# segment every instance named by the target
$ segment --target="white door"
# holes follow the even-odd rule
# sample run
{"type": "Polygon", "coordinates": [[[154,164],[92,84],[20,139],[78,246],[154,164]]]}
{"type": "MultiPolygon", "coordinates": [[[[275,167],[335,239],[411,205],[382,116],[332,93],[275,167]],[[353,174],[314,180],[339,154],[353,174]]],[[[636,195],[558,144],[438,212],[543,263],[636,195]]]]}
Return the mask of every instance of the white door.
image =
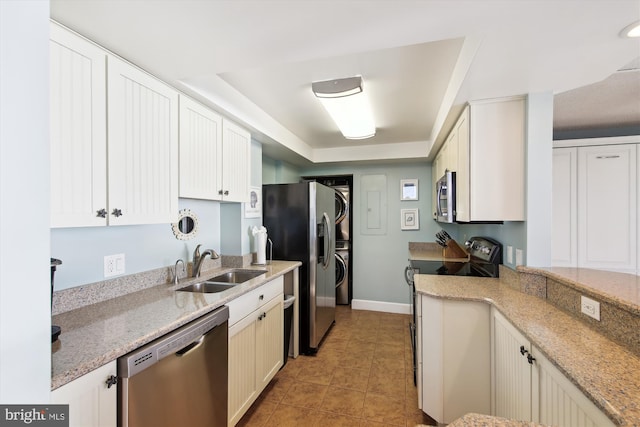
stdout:
{"type": "Polygon", "coordinates": [[[177,215],[178,191],[178,93],[172,88],[119,58],[108,56],[108,88],[109,104],[108,108],[109,154],[109,225],[171,223],[177,215]]]}
{"type": "Polygon", "coordinates": [[[107,206],[106,139],[106,53],[94,44],[52,22],[50,37],[50,151],[51,223],[51,227],[103,226],[107,224],[106,213],[107,206]]]}
{"type": "Polygon", "coordinates": [[[636,246],[637,206],[636,201],[638,180],[636,171],[637,149],[635,144],[583,147],[578,148],[578,267],[623,271],[632,273],[636,272],[637,250],[636,246]]]}
{"type": "Polygon", "coordinates": [[[577,187],[577,147],[570,148],[558,148],[553,150],[552,206],[552,220],[553,224],[552,235],[552,266],[573,267],[577,266],[577,187]]]}

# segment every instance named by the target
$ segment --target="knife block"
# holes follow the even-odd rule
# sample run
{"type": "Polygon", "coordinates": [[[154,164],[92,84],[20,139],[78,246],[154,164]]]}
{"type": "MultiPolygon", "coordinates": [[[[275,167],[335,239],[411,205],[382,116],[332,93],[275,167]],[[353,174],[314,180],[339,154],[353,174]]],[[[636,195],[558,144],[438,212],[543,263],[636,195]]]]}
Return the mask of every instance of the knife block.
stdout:
{"type": "Polygon", "coordinates": [[[446,242],[447,246],[443,250],[443,254],[444,258],[468,258],[468,254],[465,249],[464,249],[454,240],[451,239],[446,242]]]}

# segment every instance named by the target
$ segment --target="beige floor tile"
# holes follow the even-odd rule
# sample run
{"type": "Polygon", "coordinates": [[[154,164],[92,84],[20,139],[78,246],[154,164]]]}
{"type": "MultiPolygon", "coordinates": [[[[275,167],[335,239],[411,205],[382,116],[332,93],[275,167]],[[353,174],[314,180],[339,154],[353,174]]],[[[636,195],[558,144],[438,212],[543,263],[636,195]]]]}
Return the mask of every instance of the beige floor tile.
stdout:
{"type": "Polygon", "coordinates": [[[363,392],[330,386],[325,395],[320,409],[323,411],[341,414],[358,418],[362,417],[364,403],[365,393],[363,392]]]}
{"type": "Polygon", "coordinates": [[[406,417],[404,396],[403,394],[399,400],[386,395],[380,395],[373,393],[367,393],[365,399],[363,415],[365,419],[396,425],[404,425],[406,421],[406,417]]]}
{"type": "Polygon", "coordinates": [[[291,386],[286,394],[280,402],[285,405],[309,408],[319,408],[321,405],[328,388],[327,386],[297,381],[291,386]]]}
{"type": "Polygon", "coordinates": [[[311,425],[318,425],[320,417],[316,411],[309,411],[308,409],[284,404],[279,404],[275,410],[264,425],[266,427],[297,427],[311,425]]]}
{"type": "Polygon", "coordinates": [[[369,377],[369,369],[355,369],[347,367],[342,368],[336,368],[330,384],[332,386],[365,392],[367,388],[369,377]]]}
{"type": "Polygon", "coordinates": [[[283,399],[290,387],[294,384],[296,380],[291,377],[277,375],[273,379],[267,386],[261,395],[261,398],[278,403],[283,399]]]}
{"type": "Polygon", "coordinates": [[[260,397],[240,420],[237,425],[239,427],[260,427],[264,425],[275,410],[278,404],[275,402],[262,400],[260,397]]]}
{"type": "Polygon", "coordinates": [[[405,396],[405,382],[404,374],[400,375],[396,373],[387,371],[379,371],[372,368],[372,371],[368,383],[367,392],[387,395],[392,397],[405,396]]]}
{"type": "Polygon", "coordinates": [[[315,411],[319,416],[317,427],[351,427],[358,426],[362,418],[351,417],[346,415],[328,412],[320,411],[315,411]]]}
{"type": "Polygon", "coordinates": [[[333,372],[337,365],[337,362],[331,363],[325,363],[319,360],[317,360],[312,363],[305,364],[300,371],[296,379],[300,381],[322,385],[329,385],[333,374],[333,372]]]}

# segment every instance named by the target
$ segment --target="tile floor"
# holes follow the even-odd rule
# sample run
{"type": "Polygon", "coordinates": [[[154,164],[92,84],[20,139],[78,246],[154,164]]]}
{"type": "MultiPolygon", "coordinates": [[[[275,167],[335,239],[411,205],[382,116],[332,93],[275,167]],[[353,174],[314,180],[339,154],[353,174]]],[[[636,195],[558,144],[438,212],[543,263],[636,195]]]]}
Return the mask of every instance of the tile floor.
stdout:
{"type": "Polygon", "coordinates": [[[315,356],[300,356],[296,359],[291,358],[237,425],[251,427],[320,426],[324,427],[341,426],[414,426],[418,424],[437,424],[417,408],[417,392],[413,382],[411,345],[408,328],[410,316],[377,312],[353,310],[348,306],[337,306],[336,321],[315,356]]]}

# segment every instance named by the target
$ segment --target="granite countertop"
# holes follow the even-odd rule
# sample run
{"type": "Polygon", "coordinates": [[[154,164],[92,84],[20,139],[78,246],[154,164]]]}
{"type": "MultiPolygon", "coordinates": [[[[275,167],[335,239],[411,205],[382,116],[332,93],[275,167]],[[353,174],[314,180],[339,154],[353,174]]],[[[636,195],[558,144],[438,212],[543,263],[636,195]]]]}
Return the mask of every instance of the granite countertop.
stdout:
{"type": "Polygon", "coordinates": [[[537,427],[542,425],[532,422],[518,421],[487,415],[473,413],[469,413],[453,421],[448,427],[537,427]]]}
{"type": "Polygon", "coordinates": [[[52,344],[52,390],[57,388],[189,322],[198,318],[261,285],[298,267],[302,263],[295,261],[272,261],[270,265],[242,268],[253,269],[266,269],[267,273],[223,292],[210,294],[186,292],[176,292],[175,288],[180,288],[196,281],[201,281],[230,269],[207,270],[207,275],[197,279],[184,280],[178,286],[163,284],[56,315],[52,320],[53,324],[58,325],[63,329],[58,341],[52,344]]]}
{"type": "Polygon", "coordinates": [[[415,275],[416,292],[438,298],[486,302],[494,306],[518,329],[568,378],[616,424],[624,426],[640,426],[640,358],[629,350],[593,330],[577,319],[548,303],[544,299],[515,290],[500,279],[453,276],[415,275]]]}

